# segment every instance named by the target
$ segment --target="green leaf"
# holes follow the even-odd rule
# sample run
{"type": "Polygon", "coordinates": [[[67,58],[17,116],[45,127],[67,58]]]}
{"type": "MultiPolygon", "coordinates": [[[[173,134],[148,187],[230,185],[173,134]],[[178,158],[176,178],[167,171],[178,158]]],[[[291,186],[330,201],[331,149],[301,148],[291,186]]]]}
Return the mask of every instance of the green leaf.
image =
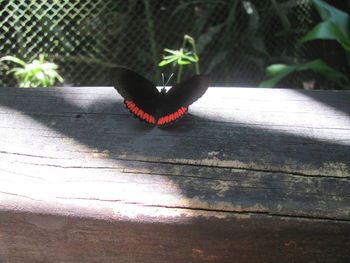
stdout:
{"type": "Polygon", "coordinates": [[[326,78],[332,81],[337,82],[342,78],[347,79],[346,76],[329,66],[324,62],[318,58],[318,60],[314,60],[303,64],[290,66],[291,65],[279,64],[275,64],[271,65],[266,69],[267,73],[271,78],[264,81],[259,84],[259,87],[267,88],[271,88],[275,87],[277,83],[285,77],[293,72],[297,71],[312,70],[322,75],[326,78]]]}
{"type": "Polygon", "coordinates": [[[176,56],[172,57],[171,59],[167,59],[162,61],[157,65],[159,66],[164,66],[173,62],[179,59],[177,58],[179,57],[174,57],[176,56]]]}
{"type": "Polygon", "coordinates": [[[308,34],[301,39],[300,40],[298,44],[300,45],[307,41],[318,39],[324,39],[335,40],[341,44],[345,50],[350,51],[350,39],[346,37],[337,25],[331,21],[327,21],[320,23],[307,33],[308,34]]]}
{"type": "Polygon", "coordinates": [[[163,59],[165,60],[174,59],[172,58],[177,58],[177,55],[171,55],[167,56],[164,56],[163,59]]]}
{"type": "Polygon", "coordinates": [[[268,66],[266,70],[268,75],[273,76],[273,77],[260,83],[258,87],[267,88],[272,88],[276,86],[276,84],[289,74],[296,70],[297,66],[290,66],[283,64],[273,64],[273,65],[268,66]]]}
{"type": "Polygon", "coordinates": [[[178,60],[177,64],[178,63],[180,65],[186,65],[192,63],[187,61],[182,60],[178,60]]]}
{"type": "Polygon", "coordinates": [[[173,50],[165,48],[164,51],[175,55],[178,55],[179,51],[177,50],[173,50]]]}
{"type": "Polygon", "coordinates": [[[349,38],[349,15],[341,10],[338,9],[322,0],[312,0],[321,17],[323,21],[330,21],[337,25],[340,31],[343,33],[346,38],[349,38]]]}
{"type": "Polygon", "coordinates": [[[14,73],[15,75],[22,74],[24,70],[23,68],[22,68],[17,67],[13,68],[9,70],[6,72],[7,74],[14,73]]]}
{"type": "Polygon", "coordinates": [[[180,57],[179,58],[187,60],[194,62],[196,62],[196,60],[193,56],[183,55],[180,57]]]}
{"type": "Polygon", "coordinates": [[[8,61],[16,63],[23,66],[23,67],[26,66],[26,63],[22,60],[16,57],[12,56],[5,56],[1,58],[0,57],[0,62],[3,61],[8,61]]]}
{"type": "Polygon", "coordinates": [[[32,77],[28,74],[26,76],[25,74],[23,81],[20,83],[20,87],[26,87],[24,88],[31,87],[31,83],[30,78],[32,77]]]}
{"type": "Polygon", "coordinates": [[[34,75],[36,79],[41,80],[39,81],[44,81],[46,77],[45,76],[44,72],[41,70],[37,71],[36,71],[34,75]]]}
{"type": "Polygon", "coordinates": [[[59,82],[63,82],[64,80],[64,79],[57,71],[57,75],[56,78],[57,78],[59,82]]]}
{"type": "Polygon", "coordinates": [[[160,67],[164,66],[168,64],[169,64],[169,62],[164,60],[162,61],[157,65],[160,67]]]}
{"type": "Polygon", "coordinates": [[[57,65],[53,63],[46,62],[46,63],[41,64],[41,67],[44,71],[49,70],[53,70],[57,69],[57,65]]]}
{"type": "Polygon", "coordinates": [[[335,81],[340,78],[346,78],[346,76],[341,73],[333,68],[329,66],[323,61],[320,59],[316,59],[318,60],[314,60],[301,65],[297,67],[297,71],[308,70],[312,70],[319,73],[324,76],[328,79],[335,81]]]}
{"type": "Polygon", "coordinates": [[[39,60],[35,59],[34,59],[31,64],[36,66],[41,64],[39,60]]]}
{"type": "Polygon", "coordinates": [[[272,64],[266,68],[266,71],[267,75],[272,77],[278,75],[282,73],[280,72],[288,71],[291,66],[289,66],[285,64],[272,64]]]}

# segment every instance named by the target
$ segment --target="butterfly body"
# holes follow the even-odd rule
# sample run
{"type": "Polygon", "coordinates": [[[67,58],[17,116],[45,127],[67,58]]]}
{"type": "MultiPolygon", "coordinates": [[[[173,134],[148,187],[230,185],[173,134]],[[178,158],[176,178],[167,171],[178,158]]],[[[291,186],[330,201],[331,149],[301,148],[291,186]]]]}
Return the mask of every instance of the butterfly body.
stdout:
{"type": "Polygon", "coordinates": [[[112,69],[112,77],[114,86],[124,99],[124,104],[134,116],[145,122],[153,125],[162,126],[169,125],[183,116],[188,110],[189,105],[191,104],[204,94],[209,85],[209,78],[204,75],[197,75],[186,80],[176,85],[167,91],[164,87],[159,91],[154,84],[135,72],[132,71],[125,68],[117,67],[112,69]]]}

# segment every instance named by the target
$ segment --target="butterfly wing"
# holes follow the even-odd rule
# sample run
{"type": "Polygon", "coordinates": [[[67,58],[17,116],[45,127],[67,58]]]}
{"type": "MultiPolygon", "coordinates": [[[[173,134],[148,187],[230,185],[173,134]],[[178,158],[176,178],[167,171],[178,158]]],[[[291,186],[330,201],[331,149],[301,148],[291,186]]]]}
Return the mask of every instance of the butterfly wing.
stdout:
{"type": "Polygon", "coordinates": [[[177,120],[181,117],[187,112],[189,105],[190,105],[201,97],[205,93],[208,88],[210,84],[210,78],[206,75],[196,75],[176,85],[169,90],[166,94],[164,102],[162,103],[162,107],[161,111],[162,113],[157,122],[157,125],[165,125],[177,120]]]}
{"type": "Polygon", "coordinates": [[[111,70],[111,77],[115,88],[120,94],[124,99],[124,103],[131,113],[132,113],[141,120],[152,124],[156,123],[155,113],[157,108],[160,94],[154,84],[140,75],[135,72],[125,68],[120,67],[116,67],[111,70]]]}

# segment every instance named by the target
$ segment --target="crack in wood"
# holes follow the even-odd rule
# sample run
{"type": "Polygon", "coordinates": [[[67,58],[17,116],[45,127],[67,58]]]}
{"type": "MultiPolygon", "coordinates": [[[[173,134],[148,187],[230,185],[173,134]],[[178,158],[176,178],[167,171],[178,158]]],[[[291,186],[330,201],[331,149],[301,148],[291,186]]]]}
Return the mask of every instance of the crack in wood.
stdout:
{"type": "Polygon", "coordinates": [[[244,210],[245,209],[239,210],[215,209],[196,207],[177,206],[155,205],[145,204],[143,203],[120,200],[106,199],[93,198],[59,197],[55,197],[59,199],[78,200],[94,201],[107,202],[116,202],[128,205],[138,205],[144,207],[158,208],[175,209],[180,209],[196,211],[201,211],[217,213],[223,213],[245,215],[262,215],[281,218],[292,219],[316,220],[349,223],[350,225],[350,219],[346,219],[330,217],[325,217],[306,215],[295,215],[278,213],[266,211],[248,210],[250,209],[244,210]]]}
{"type": "Polygon", "coordinates": [[[32,178],[44,181],[46,181],[45,179],[37,176],[34,176],[23,173],[21,173],[10,170],[2,168],[0,168],[0,172],[1,171],[5,172],[9,174],[21,176],[25,177],[32,178]]]}
{"type": "Polygon", "coordinates": [[[201,167],[230,169],[234,169],[248,171],[260,172],[267,173],[279,173],[294,176],[306,177],[327,178],[339,179],[341,180],[343,179],[347,181],[350,179],[350,176],[331,176],[319,174],[309,174],[298,172],[293,172],[285,170],[279,169],[271,169],[255,168],[239,166],[229,166],[221,165],[219,162],[214,165],[203,164],[191,163],[189,159],[188,162],[172,162],[160,160],[150,160],[119,158],[113,158],[111,159],[120,160],[135,161],[149,163],[157,163],[173,165],[180,165],[197,167],[201,167]]]}
{"type": "MultiPolygon", "coordinates": [[[[31,200],[36,201],[41,201],[43,200],[36,199],[28,196],[15,193],[6,192],[4,191],[0,191],[0,194],[15,196],[31,200]]],[[[1,208],[1,203],[0,206],[1,208]]]]}
{"type": "MultiPolygon", "coordinates": [[[[20,153],[16,152],[12,152],[0,150],[0,154],[15,155],[20,156],[24,156],[38,158],[46,159],[61,160],[70,160],[74,158],[70,158],[56,157],[46,156],[34,154],[20,153]]],[[[26,163],[28,164],[39,165],[41,164],[32,163],[26,163]]],[[[15,160],[17,162],[21,162],[16,160],[15,160]]],[[[22,161],[21,163],[23,163],[22,161]]]]}
{"type": "MultiPolygon", "coordinates": [[[[132,162],[151,163],[174,165],[180,165],[196,167],[201,167],[229,169],[234,169],[238,170],[259,172],[266,173],[279,173],[292,176],[297,176],[309,178],[330,178],[344,180],[349,181],[350,176],[335,176],[320,174],[309,174],[293,171],[293,172],[285,170],[279,169],[269,169],[257,168],[238,166],[229,166],[221,165],[219,162],[214,165],[191,163],[189,159],[188,162],[175,162],[160,160],[153,160],[121,158],[117,158],[113,157],[108,159],[112,160],[132,162]]],[[[79,169],[83,168],[90,169],[120,169],[120,166],[94,166],[72,165],[74,166],[65,165],[38,163],[26,162],[15,160],[17,162],[30,165],[43,166],[58,167],[56,168],[79,169]]],[[[0,151],[1,154],[5,154],[25,156],[31,157],[38,158],[57,160],[74,160],[74,158],[62,158],[21,153],[4,151],[0,151]]],[[[72,151],[79,153],[94,153],[89,151],[72,151]]],[[[100,154],[105,154],[104,152],[100,154]]]]}

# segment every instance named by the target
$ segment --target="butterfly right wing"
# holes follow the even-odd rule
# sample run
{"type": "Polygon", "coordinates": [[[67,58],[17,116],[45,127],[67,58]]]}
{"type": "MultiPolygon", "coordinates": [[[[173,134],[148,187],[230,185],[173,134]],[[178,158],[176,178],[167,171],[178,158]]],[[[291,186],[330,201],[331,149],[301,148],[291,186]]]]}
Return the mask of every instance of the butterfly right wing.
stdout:
{"type": "Polygon", "coordinates": [[[130,111],[132,113],[141,120],[151,124],[155,124],[156,122],[155,114],[157,107],[159,99],[160,94],[154,84],[137,73],[128,69],[120,67],[116,67],[111,69],[111,77],[115,88],[120,94],[124,99],[124,104],[130,111]]]}
{"type": "Polygon", "coordinates": [[[205,75],[196,75],[182,82],[177,84],[170,89],[166,94],[165,100],[162,105],[162,113],[157,121],[157,125],[161,126],[170,124],[180,118],[188,111],[188,107],[205,93],[208,88],[210,84],[210,80],[209,76],[205,75]]]}

